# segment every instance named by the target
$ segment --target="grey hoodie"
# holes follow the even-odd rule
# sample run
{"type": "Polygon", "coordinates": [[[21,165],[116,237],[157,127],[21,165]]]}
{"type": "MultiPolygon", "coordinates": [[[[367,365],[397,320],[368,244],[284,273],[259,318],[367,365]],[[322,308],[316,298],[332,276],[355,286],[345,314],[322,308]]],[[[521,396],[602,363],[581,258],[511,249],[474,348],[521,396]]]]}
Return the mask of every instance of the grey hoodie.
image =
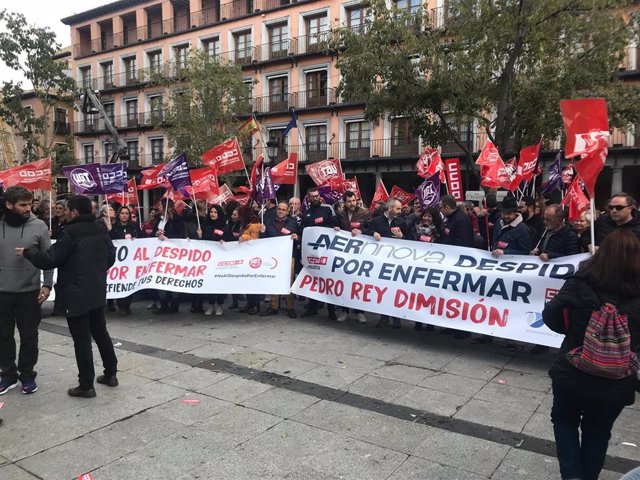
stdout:
{"type": "Polygon", "coordinates": [[[47,251],[51,244],[48,229],[45,223],[31,214],[26,223],[17,227],[12,227],[1,218],[0,223],[0,293],[20,293],[39,290],[44,285],[51,287],[53,280],[53,270],[44,271],[44,282],[41,283],[41,271],[32,265],[26,258],[17,256],[14,248],[19,247],[36,249],[43,252],[47,251]]]}

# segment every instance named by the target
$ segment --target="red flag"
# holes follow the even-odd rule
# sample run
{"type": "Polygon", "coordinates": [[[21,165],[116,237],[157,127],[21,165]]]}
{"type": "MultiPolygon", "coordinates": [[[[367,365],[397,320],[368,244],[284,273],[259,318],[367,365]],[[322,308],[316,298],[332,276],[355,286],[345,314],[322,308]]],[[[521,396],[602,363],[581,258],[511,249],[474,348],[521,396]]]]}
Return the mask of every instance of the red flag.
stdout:
{"type": "Polygon", "coordinates": [[[387,191],[381,179],[376,188],[375,192],[370,205],[370,211],[373,212],[377,206],[378,202],[386,202],[390,196],[387,191]]]}
{"type": "Polygon", "coordinates": [[[281,185],[288,184],[293,185],[296,183],[298,172],[298,160],[297,153],[294,152],[289,155],[289,157],[275,166],[271,170],[271,175],[273,183],[281,185]]]}
{"type": "Polygon", "coordinates": [[[520,151],[517,174],[519,175],[522,181],[531,181],[536,173],[536,165],[537,165],[542,142],[537,143],[537,144],[525,147],[520,151]]]}
{"type": "Polygon", "coordinates": [[[52,161],[50,156],[36,161],[22,165],[17,166],[0,173],[0,181],[3,185],[5,189],[12,186],[21,186],[30,190],[51,190],[51,175],[52,161]]]}
{"type": "Polygon", "coordinates": [[[259,168],[263,168],[264,159],[263,155],[259,155],[254,164],[251,171],[250,178],[250,185],[251,191],[254,191],[259,168]]]}
{"type": "Polygon", "coordinates": [[[569,212],[568,221],[574,221],[579,220],[581,214],[589,208],[589,201],[583,192],[578,178],[575,178],[569,187],[561,203],[569,206],[569,212]]]}
{"type": "Polygon", "coordinates": [[[491,165],[483,166],[484,170],[484,175],[481,181],[481,185],[490,188],[502,188],[509,189],[511,185],[512,179],[502,159],[499,156],[491,165]]]}
{"type": "Polygon", "coordinates": [[[420,155],[416,165],[417,175],[423,178],[428,178],[432,176],[437,172],[443,172],[444,168],[443,161],[437,148],[431,148],[426,146],[420,155]]]}
{"type": "Polygon", "coordinates": [[[339,159],[327,159],[329,160],[319,161],[305,166],[306,171],[316,185],[320,186],[326,184],[330,179],[334,178],[343,179],[344,177],[339,159]]]}
{"type": "Polygon", "coordinates": [[[464,199],[462,182],[460,162],[459,158],[450,158],[445,161],[446,167],[447,182],[449,185],[449,193],[458,201],[463,201],[464,199]]]}
{"type": "Polygon", "coordinates": [[[490,166],[494,164],[498,160],[502,161],[497,148],[490,140],[487,140],[478,158],[475,163],[480,166],[490,166]]]}
{"type": "Polygon", "coordinates": [[[142,190],[158,188],[170,188],[170,184],[166,178],[160,175],[160,173],[168,163],[163,163],[156,166],[151,167],[143,170],[141,172],[142,177],[140,183],[137,187],[138,190],[142,190]]]}
{"type": "Polygon", "coordinates": [[[583,154],[591,146],[595,144],[598,137],[603,137],[608,141],[609,136],[607,106],[605,98],[590,98],[588,99],[560,100],[560,106],[566,135],[565,158],[569,158],[583,154]]]}
{"type": "Polygon", "coordinates": [[[390,197],[398,199],[401,203],[404,206],[408,204],[415,198],[415,194],[407,192],[402,189],[396,185],[394,185],[390,193],[390,197]]]}
{"type": "Polygon", "coordinates": [[[130,178],[127,183],[127,188],[126,192],[118,193],[107,194],[106,197],[108,203],[117,202],[123,205],[139,205],[137,190],[135,180],[134,178],[130,178]]]}
{"type": "Polygon", "coordinates": [[[505,163],[506,172],[509,177],[510,181],[507,187],[508,191],[513,191],[517,189],[523,178],[520,175],[520,169],[516,157],[513,157],[505,163]]]}
{"type": "Polygon", "coordinates": [[[194,195],[196,199],[208,199],[216,196],[220,193],[218,183],[217,172],[215,168],[205,167],[198,169],[192,170],[189,172],[192,185],[192,189],[186,186],[186,190],[194,195]]]}
{"type": "Polygon", "coordinates": [[[332,179],[323,186],[329,186],[333,191],[337,192],[342,195],[347,191],[351,191],[355,193],[357,199],[361,198],[358,181],[356,177],[344,180],[340,179],[332,179]]]}
{"type": "Polygon", "coordinates": [[[210,203],[220,205],[236,199],[228,185],[224,183],[219,189],[219,194],[213,199],[210,203]]]}
{"type": "Polygon", "coordinates": [[[603,168],[606,161],[608,150],[608,139],[601,136],[596,138],[595,144],[588,147],[584,154],[582,159],[575,164],[575,169],[582,179],[591,198],[594,197],[595,184],[598,176],[603,168]]]}
{"type": "Polygon", "coordinates": [[[245,168],[244,162],[239,144],[236,138],[228,140],[204,153],[200,156],[203,162],[212,167],[217,167],[218,175],[220,175],[237,170],[241,170],[245,168]]]}

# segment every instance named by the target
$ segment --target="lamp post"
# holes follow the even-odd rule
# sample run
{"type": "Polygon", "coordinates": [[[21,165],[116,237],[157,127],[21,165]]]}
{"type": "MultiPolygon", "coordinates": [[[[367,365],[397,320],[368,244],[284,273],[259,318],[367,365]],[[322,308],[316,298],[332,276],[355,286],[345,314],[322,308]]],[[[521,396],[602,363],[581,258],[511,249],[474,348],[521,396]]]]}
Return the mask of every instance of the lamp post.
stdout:
{"type": "Polygon", "coordinates": [[[267,149],[267,156],[269,160],[269,164],[275,163],[278,155],[279,145],[278,140],[274,137],[270,137],[269,141],[266,143],[267,149]]]}

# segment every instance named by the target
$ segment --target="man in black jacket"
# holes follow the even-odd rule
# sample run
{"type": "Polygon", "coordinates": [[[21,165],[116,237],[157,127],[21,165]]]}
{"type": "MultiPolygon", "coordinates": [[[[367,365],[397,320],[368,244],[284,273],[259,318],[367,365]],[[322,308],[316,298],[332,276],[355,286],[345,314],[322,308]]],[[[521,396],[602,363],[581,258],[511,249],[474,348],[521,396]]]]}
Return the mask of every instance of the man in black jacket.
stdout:
{"type": "MultiPolygon", "coordinates": [[[[294,242],[298,241],[298,226],[296,221],[293,217],[289,216],[289,207],[287,201],[282,201],[277,204],[275,215],[269,217],[268,219],[265,215],[264,223],[261,227],[260,234],[260,238],[270,238],[284,236],[288,236],[292,237],[292,257],[294,256],[295,246],[294,242]]],[[[259,315],[261,316],[268,316],[277,314],[279,309],[280,301],[280,295],[271,294],[271,306],[266,310],[259,315]]],[[[289,318],[296,318],[296,313],[294,309],[294,296],[290,292],[286,297],[287,314],[289,318]]],[[[294,266],[294,262],[292,258],[292,264],[291,279],[293,282],[294,266]]]]}
{"type": "Polygon", "coordinates": [[[595,225],[595,242],[598,247],[607,235],[618,228],[630,229],[639,240],[640,238],[640,217],[636,208],[636,203],[632,196],[625,193],[619,193],[612,196],[608,206],[609,214],[600,217],[595,225]]]}
{"type": "Polygon", "coordinates": [[[44,269],[58,268],[57,282],[61,299],[61,306],[66,316],[70,332],[74,341],[75,354],[79,372],[79,385],[68,390],[69,395],[75,397],[92,398],[96,396],[93,384],[95,373],[94,371],[91,338],[96,341],[104,366],[104,375],[97,377],[97,382],[113,387],[117,386],[117,360],[109,333],[106,328],[104,309],[106,299],[107,271],[115,262],[115,249],[105,226],[100,224],[91,213],[91,202],[86,196],[74,195],[68,201],[66,207],[68,225],[56,243],[46,252],[17,248],[16,255],[22,255],[39,268],[44,269]]]}
{"type": "Polygon", "coordinates": [[[534,198],[530,196],[523,196],[520,201],[518,207],[518,212],[522,215],[524,222],[531,230],[531,235],[533,238],[541,236],[545,228],[543,219],[541,215],[535,215],[536,202],[534,198]]]}
{"type": "Polygon", "coordinates": [[[502,219],[494,226],[493,242],[491,249],[492,256],[499,257],[505,254],[528,255],[531,250],[531,230],[524,222],[522,216],[518,211],[518,205],[514,197],[505,197],[501,204],[501,209],[502,219]]]}
{"type": "MultiPolygon", "coordinates": [[[[334,213],[330,207],[322,204],[322,199],[317,187],[312,187],[307,190],[307,196],[310,206],[303,214],[300,229],[300,233],[301,239],[305,228],[314,226],[332,228],[335,226],[334,213]]],[[[316,315],[318,308],[318,301],[314,299],[309,299],[304,312],[301,316],[306,317],[316,315]]],[[[328,315],[331,320],[336,320],[335,305],[327,304],[328,315]]]]}
{"type": "MultiPolygon", "coordinates": [[[[382,238],[391,238],[400,239],[404,238],[405,230],[405,224],[404,220],[401,216],[402,208],[401,202],[395,198],[390,198],[386,204],[386,211],[381,215],[373,218],[369,225],[368,233],[373,236],[377,242],[382,238]]],[[[389,315],[381,315],[376,327],[380,328],[388,326],[389,322],[389,315]]],[[[401,327],[400,319],[393,317],[393,328],[397,329],[401,327]]]]}
{"type": "Polygon", "coordinates": [[[457,208],[457,204],[455,198],[450,195],[444,195],[440,201],[440,209],[446,218],[446,223],[442,237],[441,243],[445,244],[472,248],[474,247],[473,238],[473,228],[469,217],[462,211],[457,208]]]}

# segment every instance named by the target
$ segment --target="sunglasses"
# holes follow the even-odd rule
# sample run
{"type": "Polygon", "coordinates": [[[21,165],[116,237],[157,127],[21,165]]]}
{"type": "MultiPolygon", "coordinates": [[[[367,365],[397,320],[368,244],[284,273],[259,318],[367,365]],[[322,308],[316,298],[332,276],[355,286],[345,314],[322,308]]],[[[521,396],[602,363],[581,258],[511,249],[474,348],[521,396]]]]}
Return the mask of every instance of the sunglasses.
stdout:
{"type": "Polygon", "coordinates": [[[629,205],[609,205],[608,208],[610,211],[614,210],[619,211],[623,210],[625,208],[629,207],[629,205]]]}

